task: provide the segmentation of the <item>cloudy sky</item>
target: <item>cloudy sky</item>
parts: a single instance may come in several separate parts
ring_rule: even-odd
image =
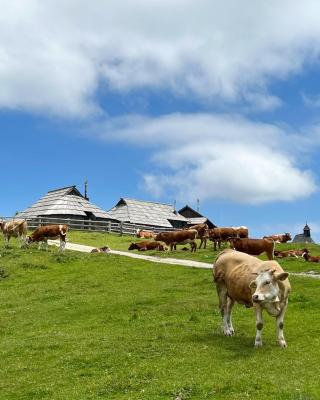
[[[207,215],[218,225],[248,225],[253,236],[286,231],[298,233],[307,219],[316,239],[320,240],[319,190],[320,104],[320,2],[311,0],[271,0],[267,1],[231,0],[90,0],[0,0],[0,78],[1,192],[0,215],[9,215],[28,206],[49,190],[73,184],[82,189],[85,176],[89,181],[89,193],[92,200],[105,209],[111,208],[120,197],[131,197],[194,206],[200,199],[200,211]]]

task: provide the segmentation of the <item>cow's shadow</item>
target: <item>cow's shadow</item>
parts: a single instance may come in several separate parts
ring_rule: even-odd
[[[263,351],[263,349],[255,349],[254,347],[255,335],[248,335],[244,336],[243,334],[237,333],[230,337],[225,336],[221,330],[217,330],[201,334],[202,333],[193,334],[186,337],[186,340],[195,343],[199,343],[206,344],[210,349],[210,346],[214,345],[214,348],[220,348],[229,352],[233,359],[243,359],[253,357],[257,351]]]

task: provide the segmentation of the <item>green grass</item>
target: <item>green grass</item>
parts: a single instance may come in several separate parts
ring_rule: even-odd
[[[220,316],[217,309],[217,297],[212,284],[212,271],[157,264],[106,254],[84,254],[66,251],[62,256],[52,247],[49,252],[39,251],[35,247],[25,250],[16,249],[15,245],[9,250],[0,249],[0,307],[1,363],[0,399],[29,399],[72,400],[105,399],[146,400],[170,399],[188,400],[218,399],[239,400],[248,399],[315,400],[320,398],[319,378],[317,374],[320,356],[319,297],[319,281],[308,278],[291,277],[293,290],[285,322],[285,334],[289,347],[283,351],[276,343],[274,319],[266,316],[266,326],[263,333],[264,347],[258,350],[253,349],[255,329],[253,310],[235,306],[234,319],[236,334],[232,339],[222,336]]]
[[[111,249],[127,251],[132,241],[137,242],[142,240],[128,235],[120,236],[116,234],[102,233],[97,232],[95,233],[76,231],[70,231],[68,234],[68,241],[75,243],[84,244],[99,247],[109,245]],[[178,246],[176,251],[172,252],[168,251],[167,252],[149,251],[145,253],[149,255],[153,255],[165,258],[169,257],[194,260],[208,263],[212,263],[220,251],[214,252],[212,242],[208,241],[207,249],[198,249],[196,253],[181,250],[182,246]],[[284,269],[290,272],[306,272],[311,271],[320,272],[320,264],[310,263],[301,258],[287,258],[277,260]],[[300,249],[306,247],[310,250],[312,255],[320,255],[320,246],[315,244],[305,246],[305,245],[292,244],[276,244],[276,249],[280,250],[293,249]],[[134,253],[140,254],[145,254],[135,250]],[[261,259],[267,259],[264,254]]]

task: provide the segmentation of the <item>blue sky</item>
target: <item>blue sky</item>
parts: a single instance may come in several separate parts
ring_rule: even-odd
[[[317,1],[294,2],[272,0],[268,2],[189,0],[90,1],[72,0],[42,2],[38,0],[2,0],[0,22],[0,131],[2,148],[0,161],[2,190],[0,215],[8,216],[29,206],[49,190],[74,184],[81,190],[86,176],[89,181],[89,194],[92,201],[108,210],[123,196],[172,203],[175,199],[179,208],[187,203],[196,208],[196,199],[200,198],[200,211],[221,226],[248,225],[252,236],[284,232],[299,233],[307,220],[311,227],[314,238],[320,242],[319,192],[320,102],[320,6]]]

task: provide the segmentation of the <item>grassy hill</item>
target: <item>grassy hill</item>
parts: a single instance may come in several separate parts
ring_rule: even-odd
[[[281,350],[276,343],[274,318],[265,316],[266,327],[263,332],[264,346],[261,350],[254,350],[255,321],[252,309],[236,306],[234,316],[236,336],[231,338],[223,337],[211,271],[157,264],[105,254],[90,255],[67,251],[61,256],[54,247],[48,252],[36,250],[36,246],[23,251],[14,246],[9,249],[0,249],[0,307],[1,364],[0,399],[48,399],[52,400],[125,399],[160,399],[186,400],[191,399],[226,399],[231,400],[256,399],[311,400],[320,398],[318,371],[320,348],[318,316],[320,303],[319,294],[319,281],[308,278],[291,277],[293,291],[285,321],[285,333],[289,348]]]

